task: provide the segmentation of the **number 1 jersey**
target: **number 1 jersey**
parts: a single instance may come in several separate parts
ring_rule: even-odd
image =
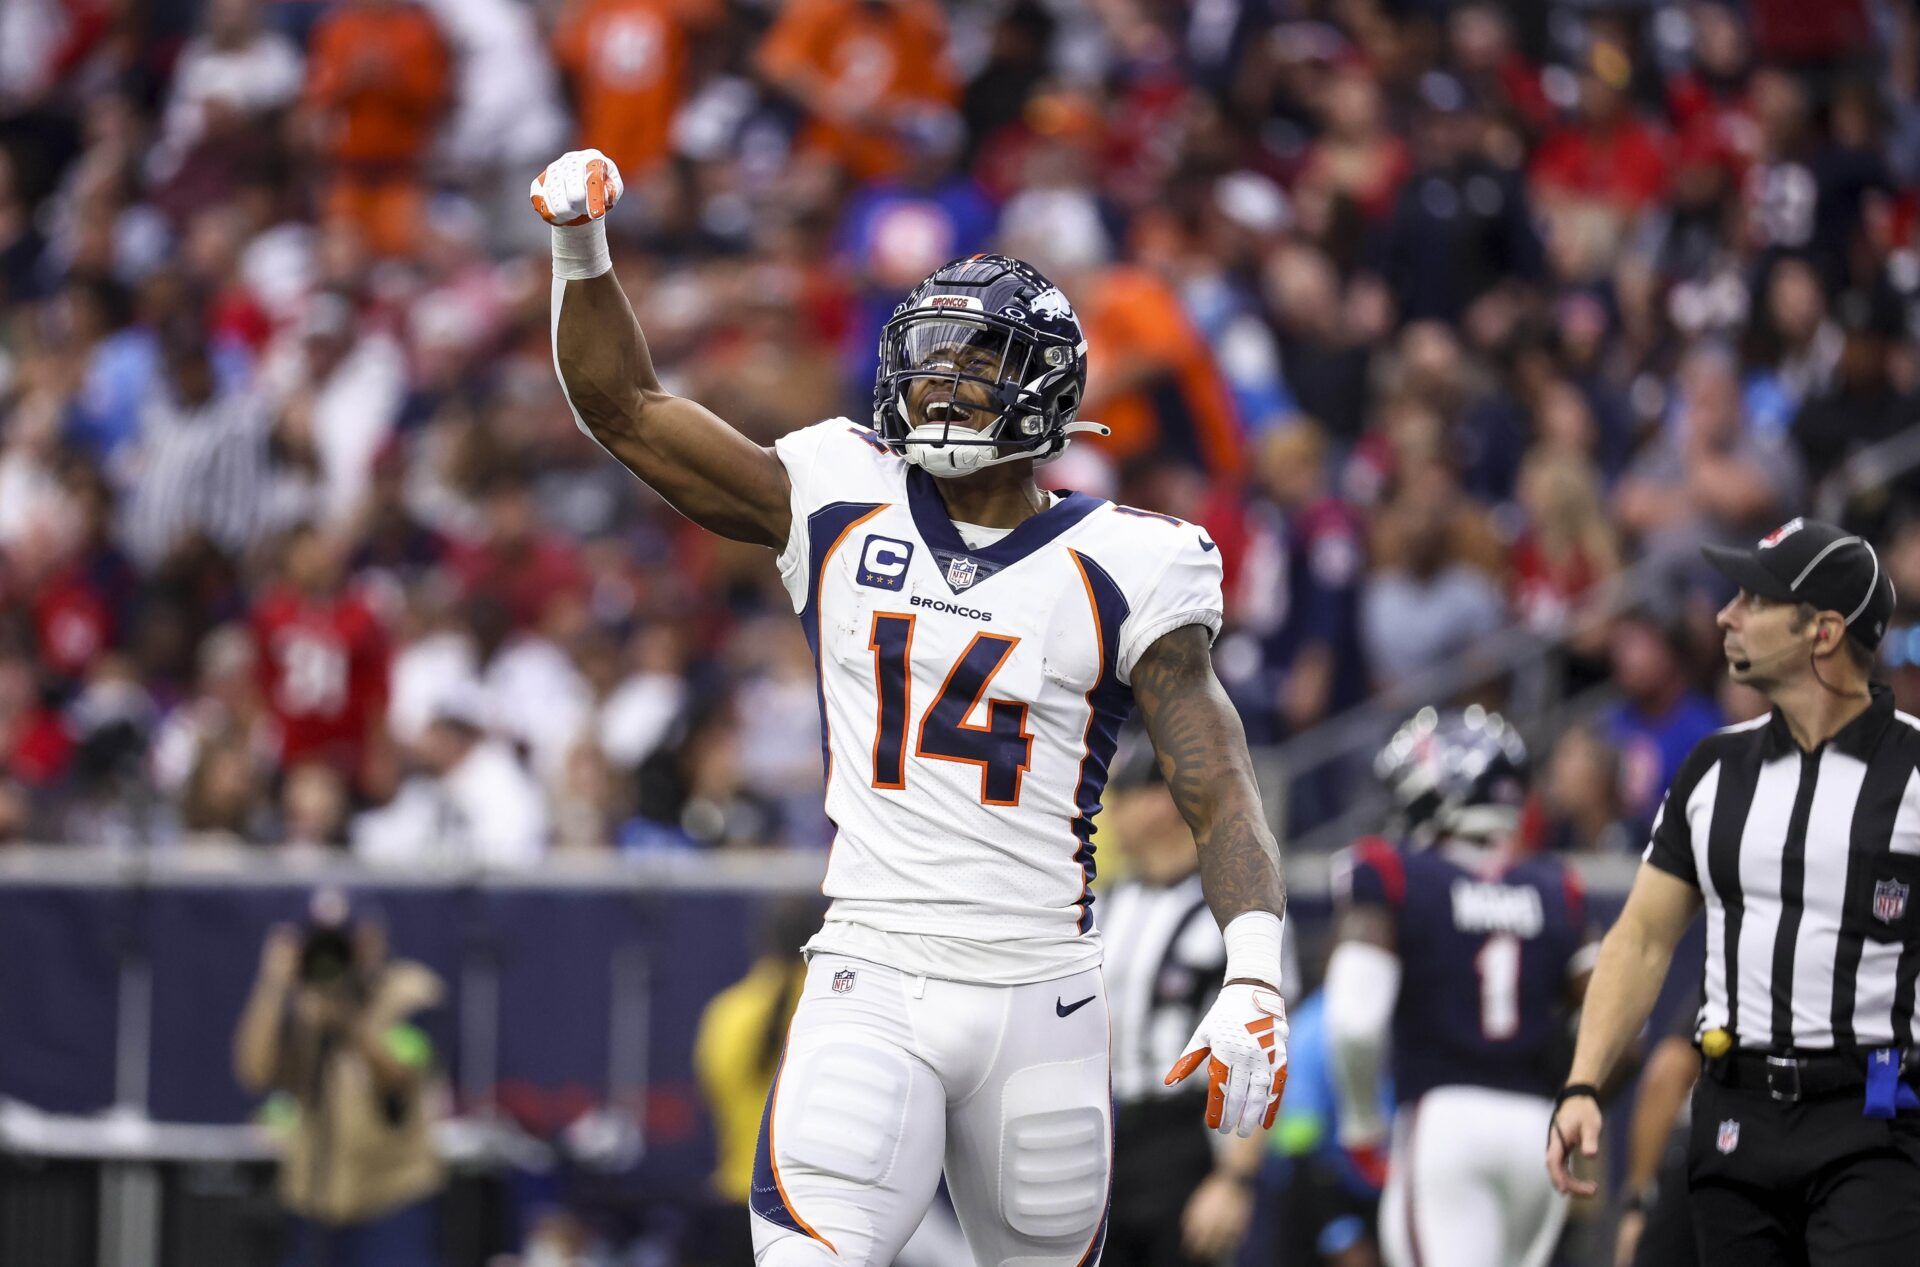
[[[1222,618],[1221,568],[1216,545],[1195,525],[1071,492],[994,542],[971,549],[950,519],[934,478],[890,452],[866,429],[838,418],[789,434],[775,445],[792,483],[792,527],[778,566],[816,656],[827,776],[826,809],[837,830],[824,886],[832,908],[809,949],[866,958],[921,975],[991,984],[1019,984],[1078,973],[1101,960],[1092,913],[1093,828],[1120,726],[1133,707],[1129,674],[1146,647],[1171,630],[1196,623],[1217,634]]]

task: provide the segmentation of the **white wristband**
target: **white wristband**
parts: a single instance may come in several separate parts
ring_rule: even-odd
[[[1247,911],[1234,918],[1222,931],[1227,953],[1225,980],[1254,980],[1267,983],[1277,990],[1282,986],[1281,974],[1283,927],[1281,916],[1265,911]]]
[[[600,276],[612,270],[604,219],[596,219],[577,226],[555,225],[551,227],[553,275],[565,280],[584,280]]]

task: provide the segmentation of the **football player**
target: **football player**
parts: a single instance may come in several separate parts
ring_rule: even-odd
[[[1272,1123],[1284,1084],[1286,1024],[1280,993],[1282,881],[1239,720],[1212,671],[1209,645],[1222,620],[1217,546],[1196,526],[1078,494],[1042,491],[1034,468],[1098,425],[1076,419],[1087,376],[1086,341],[1069,299],[1026,263],[990,254],[954,261],[917,286],[884,327],[871,426],[834,417],[760,448],[706,409],[663,388],[609,258],[603,219],[622,193],[615,165],[592,149],[565,154],[532,183],[532,202],[553,227],[552,336],[557,374],[580,427],[689,519],[721,535],[771,548],[817,659],[829,816],[838,828],[823,890],[832,899],[765,1112],[750,1208],[761,1267],[891,1263],[945,1178],[975,1259],[1068,1267],[1099,1260],[1112,1145],[1107,1015],[1089,886],[1094,874],[1092,828],[1122,719],[1137,705],[1201,856],[1205,897],[1225,932],[1227,979],[1168,1079],[1206,1072],[1210,1126],[1243,1136]]]
[[[1374,837],[1357,843],[1335,871],[1339,937],[1325,974],[1326,1020],[1334,1051],[1342,1142],[1359,1158],[1385,1162],[1386,1184],[1380,1212],[1382,1247],[1390,1267],[1543,1267],[1554,1249],[1567,1209],[1536,1161],[1567,1061],[1570,1011],[1583,993],[1593,956],[1582,889],[1574,873],[1555,858],[1521,856],[1515,846],[1528,769],[1524,743],[1498,715],[1473,707],[1457,713],[1424,709],[1397,732],[1375,763],[1396,804],[1398,844]],[[1383,1064],[1390,1066],[1398,1109],[1390,1129],[1378,1108]]]

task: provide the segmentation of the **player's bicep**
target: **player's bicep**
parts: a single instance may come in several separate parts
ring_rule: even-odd
[[[639,323],[612,272],[587,280],[555,281],[552,302],[554,364],[563,393],[579,427],[690,520],[722,536],[779,549],[787,540],[790,522],[788,474],[774,453],[754,443],[703,406],[665,391],[660,382]]]
[[[600,439],[612,454],[690,520],[724,537],[780,549],[789,536],[791,483],[787,469],[773,450],[756,444],[698,402],[664,393],[646,393],[641,426]]]

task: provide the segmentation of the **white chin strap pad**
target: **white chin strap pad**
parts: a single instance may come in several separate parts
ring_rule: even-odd
[[[911,428],[904,440],[904,456],[906,461],[940,477],[964,476],[1001,460],[994,445],[946,442],[955,429],[948,424],[936,423]]]
[[[1078,433],[1093,433],[1104,437],[1111,434],[1110,428],[1096,422],[1076,421],[1065,426],[1063,440],[1055,450],[1042,456],[1029,451],[1015,451],[1002,454],[993,445],[944,443],[951,433],[947,424],[930,424],[912,428],[904,439],[904,459],[937,477],[950,478],[964,476],[993,465],[1030,458],[1039,463],[1053,460],[1066,450],[1072,436]]]

